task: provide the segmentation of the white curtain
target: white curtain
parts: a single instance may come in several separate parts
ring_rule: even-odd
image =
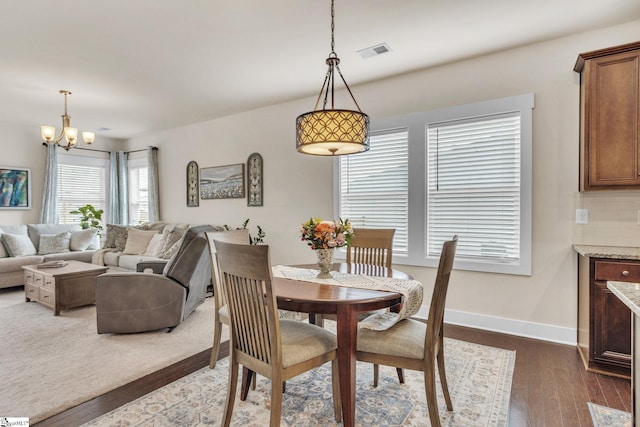
[[[158,163],[158,159],[157,155],[158,151],[157,147],[147,146],[148,172],[148,196],[149,222],[160,221],[159,202],[159,184]]]
[[[58,224],[58,188],[57,184],[58,176],[58,159],[57,150],[58,144],[46,144],[47,153],[45,162],[42,204],[40,215],[39,222],[43,224]]]
[[[127,162],[128,154],[123,151],[110,151],[110,186],[109,209],[107,220],[109,224],[128,224],[128,173]]]

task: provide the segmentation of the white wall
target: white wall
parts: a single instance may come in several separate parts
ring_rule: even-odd
[[[533,139],[533,273],[531,277],[457,271],[452,275],[448,305],[448,320],[493,329],[564,342],[575,342],[577,307],[577,278],[576,255],[572,250],[576,196],[578,184],[579,75],[572,71],[578,53],[638,40],[640,20],[632,23],[576,35],[408,74],[358,87],[352,88],[363,110],[373,117],[389,116],[462,104],[531,92],[535,94]],[[328,217],[332,214],[332,159],[300,155],[294,149],[294,121],[296,116],[311,109],[314,98],[288,103],[133,139],[129,148],[139,148],[148,144],[160,147],[161,213],[164,220],[236,225],[246,218],[265,228],[274,263],[314,262],[313,254],[298,238],[298,225],[312,215]],[[201,200],[199,208],[186,208],[185,169],[188,161],[195,160],[203,167],[245,162],[251,152],[259,152],[264,156],[265,207],[246,207],[246,200]],[[435,272],[429,268],[397,266],[427,284],[426,301],[429,297]]]

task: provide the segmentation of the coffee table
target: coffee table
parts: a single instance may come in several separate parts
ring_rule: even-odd
[[[54,316],[60,316],[60,311],[76,307],[93,304],[95,303],[95,286],[97,276],[107,271],[107,267],[72,260],[68,260],[66,266],[54,268],[38,268],[38,265],[23,266],[25,286],[25,297],[27,302],[34,301],[54,310]]]

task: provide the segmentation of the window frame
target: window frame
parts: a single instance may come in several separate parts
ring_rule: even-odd
[[[532,272],[532,125],[534,102],[534,93],[525,94],[398,116],[371,119],[371,131],[382,131],[395,128],[407,128],[409,132],[409,203],[408,224],[409,230],[408,241],[409,255],[393,255],[393,263],[400,264],[433,267],[437,267],[439,259],[435,257],[428,257],[426,244],[427,232],[427,135],[429,124],[511,112],[520,112],[520,254],[517,262],[503,262],[487,259],[464,259],[456,258],[455,268],[465,270],[530,276]],[[340,179],[339,158],[334,160],[334,208],[336,216],[340,213]]]
[[[130,224],[133,225],[133,218],[131,206],[131,199],[133,194],[132,190],[131,173],[133,169],[141,169],[143,168],[147,170],[147,177],[148,175],[149,165],[146,157],[140,157],[142,158],[129,159],[127,163],[128,185],[129,186],[128,190],[127,205],[129,221]],[[149,201],[147,196],[147,216],[149,212],[148,202]],[[148,182],[147,184],[147,194],[148,192]],[[140,223],[147,222],[145,221],[141,221]]]

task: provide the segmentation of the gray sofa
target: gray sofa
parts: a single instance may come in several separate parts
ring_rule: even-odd
[[[173,329],[194,311],[197,306],[204,302],[207,288],[211,282],[211,264],[204,232],[216,230],[211,225],[189,226],[179,242],[177,250],[167,262],[160,274],[145,272],[109,272],[98,276],[96,284],[96,299],[97,333],[133,333],[168,328]]]
[[[79,224],[22,224],[20,225],[0,225],[0,288],[24,285],[24,272],[21,266],[38,264],[54,260],[76,260],[90,263],[95,251],[99,246],[99,240],[96,236],[96,230],[82,230]]]

